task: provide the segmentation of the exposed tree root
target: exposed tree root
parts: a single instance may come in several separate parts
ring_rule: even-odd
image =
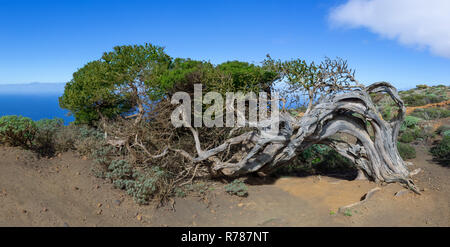
[[[363,196],[359,202],[356,202],[346,206],[340,207],[338,211],[340,213],[344,213],[348,210],[355,207],[365,203],[378,191],[382,189],[378,187],[376,187],[372,189]]]

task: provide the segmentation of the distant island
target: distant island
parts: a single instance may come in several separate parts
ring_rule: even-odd
[[[33,94],[31,95],[62,95],[64,91],[65,82],[48,83],[38,82],[34,82],[30,83],[17,84],[5,83],[0,83],[0,95],[8,94],[9,95],[13,94],[15,95],[19,94],[20,95],[26,94],[27,95]]]

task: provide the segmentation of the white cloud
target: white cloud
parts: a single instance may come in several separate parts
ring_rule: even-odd
[[[345,3],[337,7],[332,10],[329,17],[332,25],[354,28],[364,27],[384,37],[398,40],[400,43],[428,49],[434,54],[445,57],[450,58],[450,0],[350,0]]]

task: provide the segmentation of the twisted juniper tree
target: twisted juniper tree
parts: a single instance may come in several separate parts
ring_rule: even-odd
[[[221,144],[209,149],[203,150],[199,131],[192,127],[188,126],[195,142],[196,155],[191,155],[183,150],[176,150],[195,163],[209,162],[213,170],[228,176],[233,176],[255,172],[262,174],[267,174],[288,163],[300,153],[313,144],[324,144],[334,148],[337,152],[355,163],[361,175],[378,182],[401,182],[417,193],[419,192],[410,178],[410,173],[407,168],[397,149],[397,136],[405,114],[405,107],[396,90],[392,85],[386,82],[379,82],[366,87],[358,83],[354,78],[354,72],[348,68],[344,60],[327,60],[319,66],[309,65],[302,61],[294,61],[281,63],[274,61],[265,61],[270,65],[279,69],[281,75],[279,79],[287,81],[291,93],[305,89],[308,96],[307,108],[305,113],[296,117],[287,111],[281,111],[278,119],[269,121],[278,121],[279,130],[275,136],[268,127],[271,123],[267,121],[250,130],[226,140]],[[372,100],[371,94],[388,94],[398,106],[398,112],[396,118],[389,122],[384,120]],[[356,142],[346,141],[335,137],[339,132],[356,137]],[[234,146],[239,146],[243,148],[233,149],[235,153],[224,160],[222,153],[229,151]]]
[[[205,61],[173,58],[166,55],[161,47],[149,45],[116,47],[113,52],[105,53],[101,60],[89,64],[74,74],[74,79],[69,83],[61,100],[61,104],[73,112],[78,123],[86,123],[105,129],[107,144],[117,146],[121,152],[109,155],[114,159],[125,159],[139,172],[153,174],[151,169],[156,167],[166,174],[160,186],[162,197],[166,197],[176,187],[190,182],[197,176],[237,176],[254,173],[264,176],[289,163],[310,146],[316,144],[326,144],[354,163],[359,171],[358,178],[366,178],[381,182],[400,182],[419,194],[405,163],[397,151],[397,136],[405,114],[405,107],[395,88],[387,82],[379,82],[366,87],[358,82],[343,59],[326,59],[320,64],[308,63],[303,60],[277,61],[267,57],[262,66],[236,61],[215,65]],[[205,94],[212,92],[225,96],[227,92],[253,93],[257,96],[265,93],[270,103],[264,111],[269,115],[278,111],[277,118],[265,118],[255,122],[244,118],[252,113],[246,108],[252,104],[249,100],[243,105],[225,104],[222,108],[235,113],[233,121],[242,122],[234,127],[192,127],[189,123],[177,128],[171,124],[172,113],[180,106],[170,104],[175,93],[182,91],[193,97],[196,84],[203,86]],[[383,119],[372,98],[380,94],[386,94],[394,101],[398,108],[396,116],[390,122]],[[181,111],[184,115],[191,113],[191,120],[196,114],[208,112],[212,102],[208,101],[196,109],[190,107]],[[292,109],[298,107],[302,104],[300,113],[293,114]],[[278,94],[282,96],[280,102],[275,98]],[[220,118],[220,114],[214,114],[214,119]],[[345,134],[355,138],[342,138]],[[275,133],[272,126],[278,126]]]

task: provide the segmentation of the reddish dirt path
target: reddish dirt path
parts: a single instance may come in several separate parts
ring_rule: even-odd
[[[409,107],[407,107],[406,112],[406,114],[410,114],[411,113],[416,109],[423,109],[437,107],[444,107],[448,105],[450,105],[450,100],[449,100],[438,103],[433,103],[421,106]]]

